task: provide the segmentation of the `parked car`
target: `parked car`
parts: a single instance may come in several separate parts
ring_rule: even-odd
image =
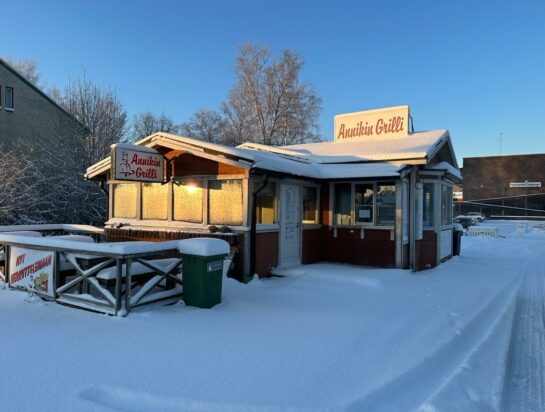
[[[468,216],[474,217],[476,218],[478,222],[483,222],[486,218],[484,214],[477,212],[470,212],[465,215]]]
[[[464,229],[470,228],[469,227],[477,224],[476,218],[471,216],[458,216],[452,220],[454,223],[458,223],[462,225]]]

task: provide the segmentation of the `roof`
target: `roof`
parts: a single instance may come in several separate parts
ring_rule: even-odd
[[[68,111],[60,105],[48,95],[33,83],[30,81],[7,62],[0,57],[0,64],[17,77],[32,89],[46,99],[50,103],[59,110],[75,121],[80,125],[86,129],[88,128],[80,122],[72,113]]]
[[[373,140],[345,143],[326,142],[279,147],[274,147],[252,143],[246,143],[237,147],[226,146],[161,132],[150,135],[136,144],[149,147],[165,147],[176,150],[180,150],[223,162],[230,163],[246,169],[256,169],[316,179],[337,179],[367,177],[398,177],[401,170],[408,164],[427,164],[446,143],[450,148],[450,140],[448,130],[436,130],[427,132],[414,133],[406,137],[379,141]],[[86,178],[91,179],[110,170],[110,158],[106,158],[87,169]]]

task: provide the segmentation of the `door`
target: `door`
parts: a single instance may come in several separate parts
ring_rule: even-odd
[[[299,186],[291,184],[281,184],[280,200],[281,204],[280,213],[280,234],[279,238],[280,248],[280,267],[286,267],[300,264],[301,246],[301,222],[300,211],[301,207],[300,190]]]

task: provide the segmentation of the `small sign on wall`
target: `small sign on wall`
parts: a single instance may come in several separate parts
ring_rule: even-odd
[[[10,286],[24,289],[35,292],[37,294],[51,297],[55,297],[54,282],[54,271],[55,253],[22,248],[13,246],[10,250],[9,269],[9,282]]]
[[[154,149],[143,146],[128,144],[114,144],[112,147],[112,157],[111,162],[112,168],[111,175],[116,180],[122,180],[148,182],[164,182],[165,166],[165,160],[163,156]]]
[[[541,182],[532,182],[527,181],[523,182],[514,182],[510,183],[510,188],[541,188],[542,185]]]

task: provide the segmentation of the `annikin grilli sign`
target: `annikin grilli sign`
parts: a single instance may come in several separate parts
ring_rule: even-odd
[[[142,146],[129,144],[114,144],[112,147],[112,175],[115,180],[122,180],[148,182],[158,182],[162,183],[164,180],[164,157],[154,149]]]
[[[357,112],[338,115],[334,116],[334,139],[336,143],[353,141],[366,140],[373,138],[381,139],[386,138],[404,137],[408,136],[409,105],[400,106]]]

